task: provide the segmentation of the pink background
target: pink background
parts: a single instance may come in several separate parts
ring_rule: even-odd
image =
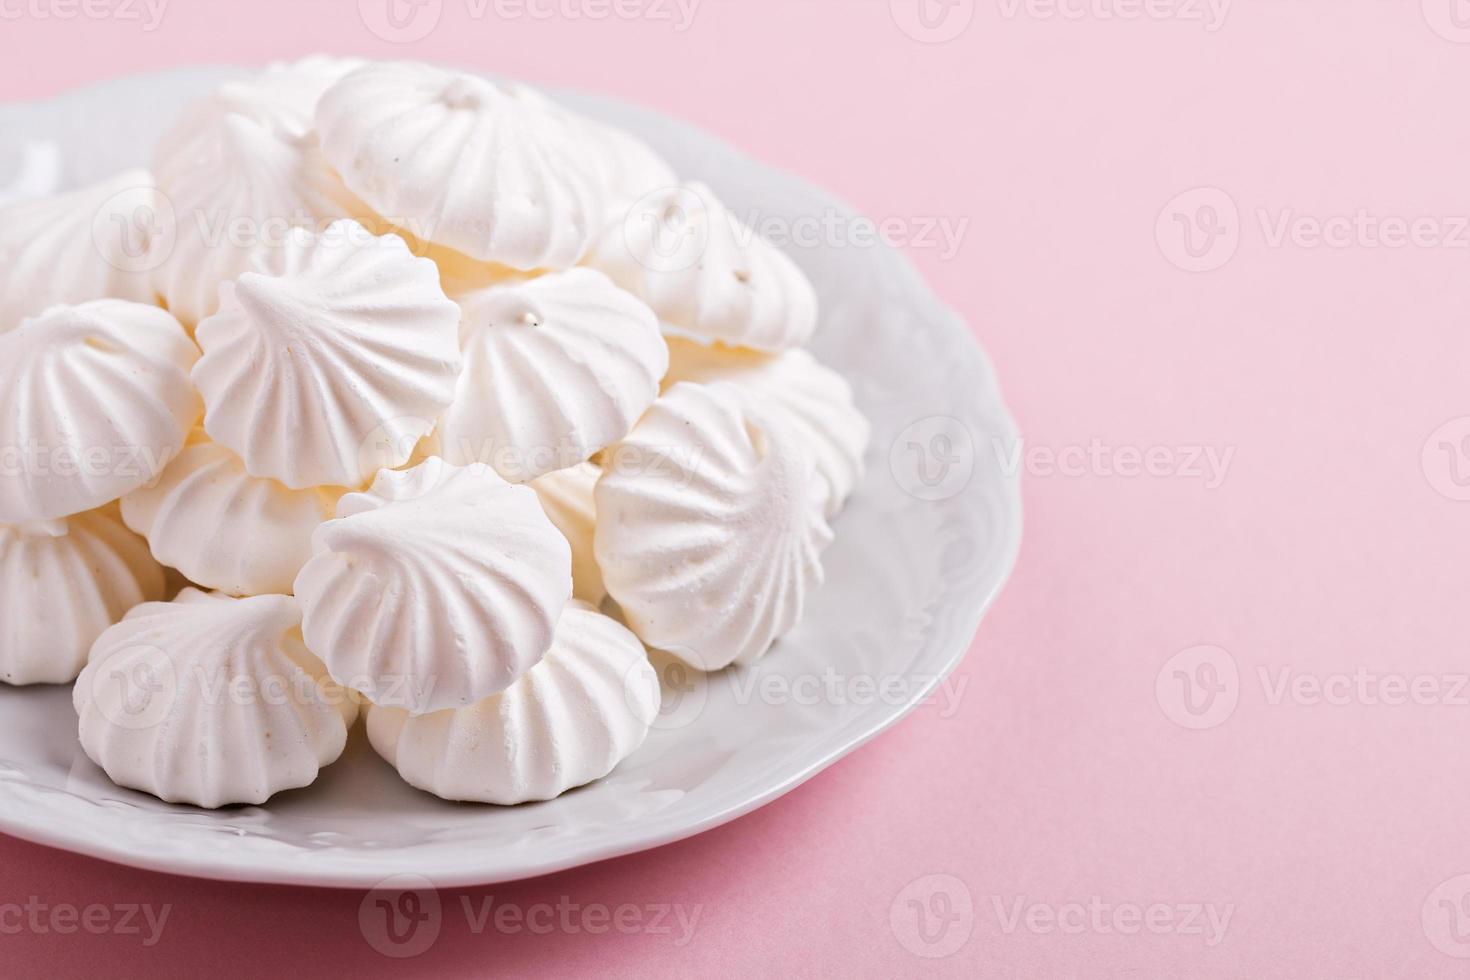
[[[1064,17],[1042,3],[959,0],[952,13],[974,21],[948,44],[909,37],[885,0],[704,0],[687,32],[656,20],[474,20],[465,0],[445,0],[440,26],[417,44],[386,44],[367,31],[354,0],[175,1],[155,32],[132,22],[42,19],[10,0],[0,27],[0,97],[29,100],[126,73],[204,61],[260,61],[322,50],[442,60],[623,97],[684,118],[829,187],[874,217],[970,222],[958,255],[911,243],[907,249],[938,292],[963,312],[994,357],[1028,444],[1027,539],[1019,567],[961,671],[969,686],[953,718],[934,705],[789,797],[728,827],[670,848],[532,882],[467,893],[476,901],[702,905],[702,919],[687,946],[666,935],[473,935],[450,893],[443,935],[428,953],[403,963],[380,957],[358,932],[359,894],[203,883],[138,872],[0,839],[1,902],[173,904],[161,944],[145,951],[134,936],[0,935],[6,973],[155,975],[176,971],[452,975],[538,971],[563,975],[816,974],[1020,977],[1431,977],[1463,974],[1447,906],[1470,888],[1451,879],[1470,870],[1469,692],[1455,689],[1466,664],[1464,563],[1470,504],[1456,500],[1461,428],[1425,444],[1444,422],[1470,415],[1470,233],[1469,132],[1470,48],[1445,37],[1451,0],[1236,0],[1214,31],[1169,0],[1136,19],[1107,18],[1119,0],[1070,0]],[[1007,928],[1016,900],[1052,907],[1095,900],[1108,906],[1213,904],[1232,913],[1222,942],[1177,929],[1163,934]],[[910,881],[946,874],[961,949],[942,960],[889,919]],[[1393,704],[1351,689],[1336,705],[1274,690],[1283,669],[1321,680],[1357,673],[1440,685],[1436,705]],[[1211,643],[1230,717],[1187,715],[1169,657]],[[1361,228],[1334,247],[1310,240],[1310,222],[1363,211],[1370,226],[1428,218],[1419,243],[1392,248]],[[1221,268],[1187,273],[1176,217],[1225,230],[1199,262]],[[1154,475],[1117,476],[1118,447],[1169,447]],[[1191,474],[1190,446],[1235,452],[1219,487]],[[1046,458],[1096,441],[1109,450],[1070,475],[1046,467]],[[1273,239],[1284,217],[1298,235]]]

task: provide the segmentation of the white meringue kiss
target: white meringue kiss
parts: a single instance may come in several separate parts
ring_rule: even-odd
[[[585,264],[606,272],[616,283],[648,303],[664,322],[695,337],[775,352],[804,344],[816,330],[818,305],[814,286],[792,259],[743,224],[702,184],[692,182],[657,190],[638,199],[606,225]]]
[[[0,209],[0,333],[14,328],[25,317],[37,315],[57,304],[77,304],[107,297],[154,304],[149,255],[159,218],[159,200],[153,178],[144,170],[131,170],[85,188]]]
[[[817,470],[829,489],[826,513],[829,519],[839,513],[864,474],[864,460],[871,434],[871,425],[856,406],[851,385],[840,374],[820,364],[808,350],[796,349],[778,354],[704,344],[680,338],[668,338],[671,360],[666,387],[685,380],[702,384],[725,380],[748,390],[764,402],[784,409],[816,456]]]
[[[608,452],[596,492],[596,556],[609,593],[620,605],[630,625],[645,642],[705,671],[719,670],[735,662],[752,663],[800,621],[807,595],[824,581],[821,556],[833,538],[824,516],[827,488],[817,474],[811,451],[785,414],[766,407],[733,384],[675,384],[624,441]]]
[[[169,802],[212,808],[233,804],[261,804],[278,792],[310,785],[342,752],[358,709],[350,694],[325,679],[321,663],[307,651],[300,638],[300,609],[290,596],[272,596],[238,599],[186,589],[174,602],[142,604],[99,638],[73,692],[83,750],[119,785],[149,793]]]
[[[466,708],[413,717],[401,710],[369,707],[367,728],[372,745],[411,785],[449,800],[509,805],[553,799],[571,789],[604,777],[645,742],[661,706],[659,679],[636,635],[582,603],[568,606],[557,626],[554,644],[544,659],[504,692]]]
[[[180,170],[217,165],[220,128],[229,115],[244,116],[285,137],[304,137],[313,130],[315,109],[322,94],[340,79],[363,64],[362,60],[315,54],[294,62],[276,62],[257,74],[225,82],[208,95],[190,104],[159,141],[155,155],[161,179],[167,180]]]
[[[298,229],[290,233],[275,267],[257,269],[222,287],[220,311],[200,324],[196,335],[205,353],[192,373],[206,406],[205,427],[212,438],[242,457],[249,474],[278,481],[295,490],[324,486],[360,487],[381,468],[402,465],[451,400],[459,367],[458,307],[444,296],[433,262],[414,257],[400,237],[375,237],[354,221],[339,221],[319,236]]]
[[[349,193],[322,159],[313,134],[290,132],[252,115],[231,113],[212,119],[190,144],[171,155],[161,151],[155,161],[161,192],[168,204],[167,217],[153,241],[154,282],[169,308],[185,325],[193,326],[219,309],[221,286],[248,271],[279,266],[294,228],[318,233],[333,221],[345,217],[365,217],[364,206]]]
[[[474,76],[415,63],[375,63],[346,76],[323,96],[315,116],[325,156],[350,189],[377,213],[418,236],[478,260],[525,270],[571,267],[587,252],[600,217],[596,165],[586,157],[573,121],[542,95],[521,84],[496,83]]]
[[[336,504],[345,490],[325,487],[293,490],[274,480],[250,476],[238,455],[204,437],[196,437],[172,463],[155,485],[144,487],[122,499],[122,515],[129,528],[146,537],[154,558],[202,586],[234,596],[291,594],[297,574],[311,556],[311,536],[317,527],[334,516]]]
[[[572,594],[570,545],[546,516],[531,488],[511,486],[486,466],[455,467],[433,458],[408,471],[382,471],[369,492],[344,495],[338,506],[338,519],[321,526],[314,535],[314,553],[294,584],[305,613],[304,630],[308,646],[324,660],[334,678],[379,705],[401,707],[415,714],[467,706],[505,689],[543,657],[551,645],[555,623]]]
[[[16,685],[71,682],[85,665],[90,648],[101,633],[139,603],[161,599],[165,593],[165,572],[149,554],[146,543],[124,527],[112,506],[61,520],[22,525],[0,525],[0,682]]]
[[[594,269],[575,269],[513,284],[497,286],[459,298],[464,366],[454,398],[434,434],[442,456],[452,463],[483,462],[514,482],[523,482],[582,462],[627,434],[657,396],[660,380],[668,369],[668,349],[652,311]]]
[[[199,352],[176,319],[158,307],[117,300],[102,300],[75,306],[57,306],[0,336],[0,490],[0,523],[20,523],[64,517],[101,507],[152,481],[180,450],[199,415],[201,403],[188,377]]]

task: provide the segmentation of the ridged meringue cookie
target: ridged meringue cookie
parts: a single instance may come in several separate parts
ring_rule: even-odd
[[[479,260],[525,270],[568,268],[585,255],[601,215],[596,197],[598,177],[569,116],[531,88],[415,63],[373,63],[346,76],[324,95],[315,114],[324,154],[350,189],[380,215],[420,237]]]
[[[206,403],[205,428],[213,439],[241,456],[250,475],[274,479],[295,490],[323,486],[359,487],[379,470],[406,463],[417,440],[432,429],[434,419],[450,404],[459,368],[458,307],[443,294],[433,262],[415,257],[397,235],[375,237],[354,221],[337,221],[319,236],[297,228],[289,234],[276,266],[257,268],[221,288],[221,310],[201,323],[195,333],[204,352],[192,375]]]
[[[862,478],[872,426],[856,406],[851,385],[840,374],[820,364],[808,350],[796,349],[775,355],[718,345],[707,345],[681,338],[669,338],[670,370],[665,380],[666,387],[684,381],[700,383],[727,381],[749,390],[762,400],[785,410],[815,454],[818,472],[829,489],[826,517],[833,518],[842,508]]]
[[[662,705],[658,677],[637,637],[613,620],[578,602],[566,608],[557,627],[554,644],[544,659],[504,692],[465,708],[412,717],[402,710],[368,707],[367,726],[371,744],[411,785],[448,800],[509,805],[554,799],[569,790],[603,778],[643,744]]]
[[[239,599],[187,589],[174,602],[142,604],[98,639],[73,692],[82,748],[118,785],[152,794],[168,802],[211,808],[234,804],[261,804],[278,792],[306,786],[342,754],[358,709],[350,694],[326,680],[321,663],[307,651],[300,637],[300,609],[290,596],[265,596]]]
[[[570,544],[572,559],[573,593],[575,598],[585,601],[595,607],[600,606],[607,594],[601,571],[596,562],[594,543],[596,520],[594,489],[602,471],[596,464],[589,462],[548,474],[530,483],[548,517]]]
[[[710,385],[678,383],[655,405],[626,440],[609,452],[596,491],[596,556],[610,595],[619,603],[631,627],[647,643],[707,672],[757,660],[800,620],[806,596],[825,580],[820,557],[833,538],[823,514],[827,494],[808,446],[785,415],[763,405],[736,386],[723,382]]]
[[[572,593],[570,545],[546,516],[531,488],[511,486],[485,465],[457,467],[433,458],[407,471],[382,470],[369,492],[348,494],[338,503],[338,519],[321,526],[314,535],[314,555],[298,576],[294,589],[304,609],[304,631],[308,647],[323,659],[334,678],[379,705],[405,708],[415,714],[467,706],[505,689],[542,658],[551,645],[555,624]]]
[[[312,55],[294,62],[274,62],[261,72],[226,82],[206,96],[190,104],[159,141],[154,157],[161,176],[217,164],[221,128],[229,115],[243,116],[284,137],[303,137],[313,131],[315,109],[322,94],[344,76],[362,66],[363,60],[324,55]]]
[[[692,182],[655,191],[635,201],[606,225],[585,264],[604,271],[620,286],[647,302],[664,322],[693,336],[768,351],[779,351],[803,345],[816,330],[818,305],[814,286],[791,258],[741,223],[704,184]]]
[[[579,463],[626,435],[658,395],[659,381],[668,369],[668,350],[654,315],[644,304],[592,269],[576,269],[472,293],[459,298],[464,365],[453,401],[441,418],[435,436],[444,459],[454,463],[483,462],[513,482],[523,482]]]
[[[147,538],[153,556],[199,585],[234,596],[291,594],[297,574],[311,556],[311,537],[317,527],[334,516],[336,505],[345,489],[325,487],[293,490],[274,480],[251,476],[238,456],[198,432],[178,458],[173,461],[156,484],[139,489],[121,500],[121,513],[129,528]]]
[[[22,318],[40,314],[52,306],[112,298],[148,303],[156,301],[149,273],[149,254],[159,215],[158,195],[152,176],[145,170],[130,170],[85,188],[0,209],[0,332],[15,328]]]
[[[23,523],[80,514],[111,502],[155,479],[181,448],[199,416],[200,402],[188,376],[199,352],[176,319],[158,307],[117,300],[100,300],[76,306],[56,306],[0,337],[0,523]]]
[[[154,163],[162,191],[170,203],[171,216],[153,242],[154,283],[170,310],[189,327],[218,310],[221,285],[255,269],[280,266],[293,229],[320,232],[337,219],[364,216],[365,206],[350,194],[322,158],[314,133],[296,134],[251,116],[230,112],[211,122],[194,143],[173,157],[161,152]]]
[[[123,526],[113,506],[65,519],[18,525],[0,525],[0,682],[15,685],[71,682],[81,670],[94,641],[132,607],[164,597],[166,586],[164,569],[149,555],[146,543]]]
[[[579,118],[597,166],[604,219],[600,227],[606,227],[608,222],[622,220],[629,206],[644,196],[679,184],[678,177],[668,163],[646,144],[626,131],[599,121]]]

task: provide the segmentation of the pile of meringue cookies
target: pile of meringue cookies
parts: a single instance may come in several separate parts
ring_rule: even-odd
[[[191,106],[158,144],[150,173],[137,170],[68,194],[13,204],[0,213],[0,678],[11,686],[72,683],[82,749],[116,784],[200,808],[255,803],[311,783],[342,754],[360,714],[373,748],[413,786],[446,799],[507,805],[549,799],[605,776],[644,742],[661,709],[652,649],[707,672],[756,661],[799,622],[833,536],[829,525],[860,480],[869,431],[848,383],[802,349],[818,324],[816,291],[791,259],[751,232],[700,183],[683,183],[648,146],[524,87],[415,63],[368,63],[315,55],[224,86]]]

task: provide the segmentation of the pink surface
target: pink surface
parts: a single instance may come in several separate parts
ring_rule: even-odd
[[[9,974],[150,975],[165,969],[454,976],[555,970],[557,975],[935,975],[1003,977],[1432,977],[1464,974],[1470,949],[1469,785],[1462,766],[1470,723],[1463,608],[1470,422],[1430,435],[1470,413],[1470,234],[1464,94],[1470,90],[1470,12],[1454,2],[1151,0],[958,0],[932,31],[962,34],[936,45],[905,3],[704,0],[686,31],[657,18],[592,20],[574,0],[530,2],[553,19],[474,17],[479,4],[445,0],[439,26],[411,45],[377,41],[351,2],[175,3],[151,32],[135,21],[57,18],[67,0],[0,0],[0,97],[27,100],[124,73],[199,61],[259,61],[323,50],[436,59],[619,96],[686,118],[915,231],[907,249],[936,289],[967,316],[995,359],[1027,441],[1027,542],[1016,574],[962,669],[966,694],[952,717],[935,704],[788,798],[717,832],[666,849],[525,884],[445,895],[442,933],[417,959],[384,959],[359,931],[360,895],[201,883],[126,870],[6,839],[0,842],[0,951]],[[699,908],[692,940],[639,926],[633,935],[471,929],[460,899],[533,906]],[[53,906],[172,905],[160,942],[13,927],[5,902]],[[955,254],[925,244],[925,219],[967,229]],[[676,10],[625,0],[622,10]]]

